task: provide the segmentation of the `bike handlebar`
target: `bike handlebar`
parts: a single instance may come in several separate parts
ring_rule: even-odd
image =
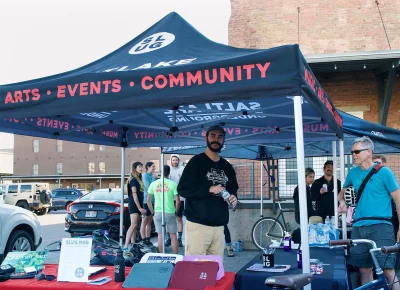
[[[344,239],[340,240],[330,240],[329,243],[330,246],[351,246],[352,244],[352,240],[348,239]]]
[[[391,246],[385,246],[381,247],[381,252],[384,254],[396,253],[400,252],[400,243],[395,244],[397,245]]]

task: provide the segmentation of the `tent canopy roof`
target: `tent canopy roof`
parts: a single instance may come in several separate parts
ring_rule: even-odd
[[[296,44],[268,49],[248,49],[236,48],[216,43],[206,38],[176,13],[171,13],[125,45],[99,60],[72,71],[48,77],[19,83],[0,86],[0,111],[3,117],[0,121],[0,131],[49,138],[114,146],[164,146],[176,143],[183,145],[203,145],[204,130],[210,125],[218,123],[224,126],[228,133],[228,140],[234,144],[245,144],[249,142],[280,142],[295,141],[293,96],[303,96],[302,112],[306,141],[321,140],[333,140],[342,136],[342,119],[316,79]],[[312,132],[311,125],[318,129]]]

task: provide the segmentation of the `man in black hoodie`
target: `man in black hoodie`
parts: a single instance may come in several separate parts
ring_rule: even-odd
[[[178,186],[178,194],[186,199],[184,214],[186,217],[185,233],[186,237],[185,250],[185,255],[219,255],[223,258],[224,248],[224,225],[228,224],[229,220],[229,214],[228,205],[221,195],[224,190],[230,193],[229,201],[235,208],[237,201],[237,194],[238,186],[235,172],[231,164],[222,158],[218,154],[223,146],[225,138],[225,132],[223,128],[215,124],[208,129],[205,137],[207,144],[207,148],[205,152],[195,156],[189,161],[184,170]]]
[[[323,169],[325,174],[320,178],[315,180],[311,187],[311,191],[313,200],[316,200],[316,207],[318,216],[325,220],[326,216],[334,216],[335,209],[334,198],[334,189],[333,166],[333,160],[327,160],[324,165]],[[341,192],[341,182],[338,178],[337,183],[337,193]]]

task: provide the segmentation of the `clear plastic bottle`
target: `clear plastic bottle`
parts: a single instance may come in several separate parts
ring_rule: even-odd
[[[325,224],[328,225],[330,225],[331,224],[331,220],[329,216],[326,216],[325,220]]]

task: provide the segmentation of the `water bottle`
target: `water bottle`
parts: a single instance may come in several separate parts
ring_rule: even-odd
[[[291,237],[289,233],[287,232],[285,232],[284,243],[284,251],[288,252],[291,251]]]
[[[117,282],[124,282],[125,280],[125,260],[123,256],[123,252],[121,248],[119,248],[117,252],[117,255],[115,259],[114,266],[114,281]]]
[[[302,269],[302,255],[301,244],[300,244],[298,249],[297,256],[297,265],[299,269]]]
[[[221,195],[225,202],[226,201],[228,204],[229,208],[232,208],[233,210],[233,207],[230,201],[229,202],[230,193],[228,191],[224,190],[221,193]]]
[[[326,216],[325,220],[325,224],[328,225],[330,225],[331,221],[329,217],[330,216]]]

